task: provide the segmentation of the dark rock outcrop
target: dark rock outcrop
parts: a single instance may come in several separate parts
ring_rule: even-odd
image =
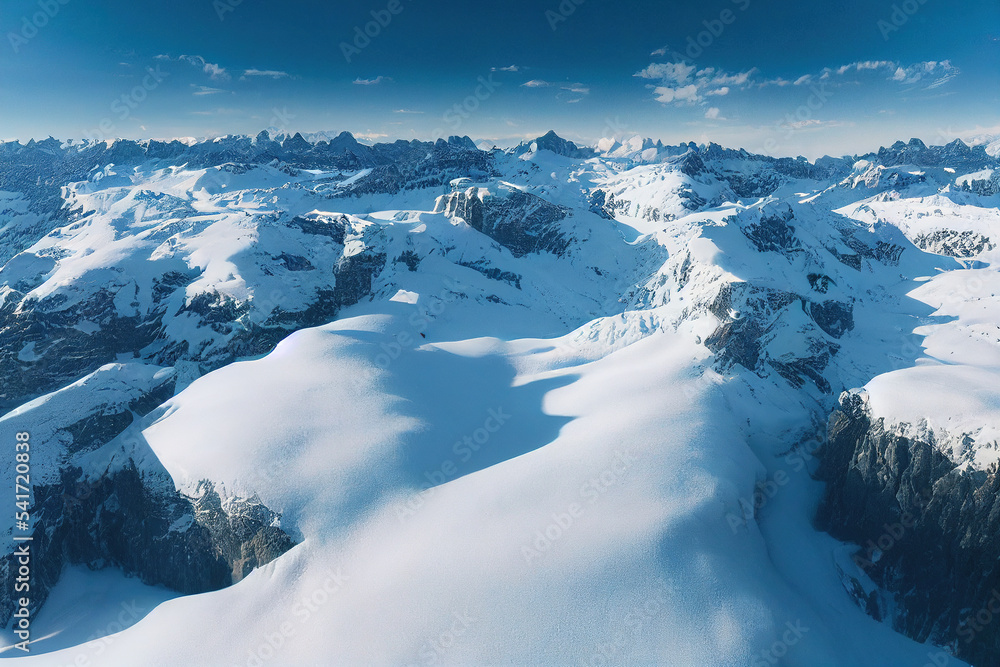
[[[998,164],[997,160],[986,153],[985,146],[970,146],[957,139],[944,146],[927,146],[921,140],[913,138],[908,142],[898,141],[889,147],[883,147],[876,153],[863,156],[863,158],[883,166],[912,165],[923,167],[947,167],[969,171],[981,169]]]
[[[568,213],[564,208],[548,202],[532,194],[514,190],[483,199],[476,188],[471,188],[465,192],[456,193],[440,198],[436,211],[445,213],[448,217],[461,218],[473,228],[490,237],[508,249],[514,256],[519,257],[532,253],[547,252],[560,256],[569,248],[570,240],[559,223],[567,217]]]
[[[977,233],[967,230],[939,230],[923,234],[914,239],[914,245],[926,251],[957,258],[970,258],[994,249],[995,245],[989,238]]]
[[[148,367],[110,365],[15,416],[4,417],[5,426],[18,431],[31,424],[32,435],[45,442],[48,451],[32,460],[30,521],[31,529],[31,613],[42,608],[67,565],[82,565],[94,570],[113,567],[150,585],[162,585],[186,595],[218,590],[241,580],[255,568],[274,560],[295,544],[280,527],[280,517],[255,498],[221,498],[210,481],[201,482],[192,498],[181,494],[140,435],[126,432],[136,419],[147,414],[173,395],[174,374]],[[15,608],[14,585],[19,565],[10,544],[0,558],[0,626],[7,626]]]
[[[762,213],[759,222],[749,224],[741,228],[743,232],[759,252],[789,252],[800,248],[801,244],[795,234],[795,229],[789,224],[794,218],[794,213],[790,207],[784,210],[775,212],[769,215]]]
[[[546,150],[567,157],[577,159],[587,159],[595,156],[595,150],[588,148],[582,148],[576,145],[574,142],[568,141],[560,137],[554,131],[550,131],[543,136],[536,139],[528,144],[523,144],[515,150],[515,154],[522,154],[532,150]]]
[[[880,588],[859,603],[878,619],[887,619],[897,630],[918,641],[948,647],[957,656],[976,665],[993,664],[1000,651],[1000,624],[984,621],[980,611],[996,601],[1000,587],[1000,473],[995,465],[984,472],[960,469],[932,443],[906,438],[871,414],[866,398],[860,393],[844,393],[840,407],[830,418],[828,441],[819,452],[821,464],[817,474],[828,486],[817,516],[817,525],[840,539],[860,545],[852,563]],[[852,588],[864,588],[855,576]]]
[[[799,328],[799,334],[805,338],[805,354],[768,348],[777,333],[784,325],[783,320],[792,316],[791,309],[797,307],[809,314],[814,307],[824,314],[821,318],[828,327],[847,326],[841,319],[846,313],[830,306],[816,305],[796,294],[741,282],[724,285],[709,309],[720,321],[720,326],[706,339],[705,344],[716,356],[722,368],[727,369],[737,364],[753,372],[762,373],[769,367],[795,387],[803,387],[807,380],[812,382],[821,393],[828,393],[832,387],[823,374],[832,359],[840,350],[840,346],[828,339],[826,331],[816,322]]]

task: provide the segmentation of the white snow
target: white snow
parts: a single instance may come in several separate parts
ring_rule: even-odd
[[[915,643],[865,615],[844,589],[845,545],[813,529],[811,521],[824,487],[809,476],[816,460],[794,446],[810,438],[823,405],[812,387],[796,392],[778,376],[716,369],[704,342],[720,323],[707,309],[725,282],[743,282],[854,305],[855,328],[836,341],[842,349],[824,376],[836,387],[866,386],[876,416],[932,434],[954,457],[978,467],[995,460],[1000,408],[1000,335],[994,250],[977,255],[978,266],[919,252],[905,241],[938,229],[997,235],[997,209],[919,189],[919,196],[872,197],[868,187],[885,169],[858,163],[846,189],[791,180],[769,201],[723,202],[693,215],[683,204],[686,188],[707,201],[723,196],[725,187],[686,176],[667,164],[625,164],[669,158],[639,141],[601,143],[607,157],[580,162],[542,151],[499,158],[505,175],[487,183],[455,182],[483,194],[516,187],[574,211],[564,224],[575,236],[568,255],[514,257],[490,239],[433,211],[441,189],[330,200],[305,186],[353,183],[364,176],[305,171],[294,178],[268,167],[238,175],[216,170],[164,170],[77,184],[73,200],[93,215],[32,247],[34,255],[58,247],[69,252],[32,294],[72,293],[74,284],[114,283],[123,310],[148,303],[146,284],[164,263],[198,275],[186,298],[212,289],[240,301],[280,291],[286,309],[305,305],[299,290],[315,277],[265,275],[277,247],[329,270],[335,258],[268,221],[270,214],[352,216],[345,256],[376,248],[392,260],[408,249],[421,256],[420,269],[379,277],[370,299],[344,311],[335,323],[294,333],[261,359],[236,363],[197,379],[193,367],[177,368],[183,391],[136,427],[179,488],[188,492],[208,478],[227,496],[257,494],[301,545],[228,590],[167,600],[101,647],[101,665],[179,665],[418,664],[923,665],[939,650]],[[783,199],[795,203],[800,252],[758,252],[742,230]],[[793,307],[765,335],[778,360],[808,355],[809,316]],[[76,397],[58,391],[3,418],[13,428],[30,421],[40,440]],[[897,264],[865,261],[860,272],[829,253],[854,254],[846,239],[853,232],[905,247]],[[127,590],[74,573],[51,603],[46,633],[60,630],[59,612],[90,585]],[[587,198],[598,187],[625,203],[612,222],[588,211]],[[166,328],[175,338],[208,345],[214,334],[178,316]],[[92,383],[121,375],[140,385],[160,370],[120,366],[80,382]],[[80,650],[66,638],[65,650],[19,661],[25,664],[71,664]],[[759,481],[773,481],[778,493],[756,512],[746,510]],[[488,278],[472,267],[481,262],[519,276],[521,287]],[[813,293],[807,275],[820,269],[831,282],[824,294]],[[166,198],[136,205],[137,191],[124,178]],[[913,331],[924,337],[922,350],[909,342]],[[84,625],[66,621],[65,638]]]

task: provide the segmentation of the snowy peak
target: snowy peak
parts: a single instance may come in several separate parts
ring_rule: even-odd
[[[912,165],[923,167],[947,167],[966,171],[985,168],[997,164],[997,160],[986,152],[985,146],[970,146],[958,139],[944,146],[927,146],[920,140],[915,138],[906,143],[899,141],[888,148],[883,147],[876,153],[861,157],[883,166]]]
[[[544,135],[527,144],[523,144],[515,150],[515,154],[523,154],[529,152],[535,152],[543,150],[548,151],[566,157],[577,159],[586,159],[593,156],[594,152],[592,149],[578,147],[575,143],[566,140],[560,137],[554,131],[550,131]]]

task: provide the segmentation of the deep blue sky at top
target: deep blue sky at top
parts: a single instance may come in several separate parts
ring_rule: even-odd
[[[570,138],[592,142],[603,136],[640,134],[670,142],[707,140],[779,154],[816,156],[864,151],[886,142],[917,136],[933,142],[1000,128],[1000,6],[999,0],[844,0],[825,2],[794,0],[712,0],[688,3],[644,0],[566,0],[537,1],[519,0],[471,3],[448,0],[397,0],[402,9],[348,62],[341,48],[380,11],[385,19],[390,1],[238,0],[4,0],[0,6],[0,139],[40,137],[166,137],[253,133],[269,126],[292,131],[348,130],[372,140],[458,134],[508,143],[553,129]],[[166,76],[160,82],[146,76],[150,67]]]

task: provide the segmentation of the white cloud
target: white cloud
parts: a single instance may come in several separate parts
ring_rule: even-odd
[[[735,88],[742,88],[749,85],[757,69],[752,69],[737,73],[729,73],[710,67],[699,70],[692,65],[679,61],[667,63],[653,63],[633,75],[638,78],[658,80],[662,85],[650,85],[658,102],[665,104],[689,105],[700,102],[706,97],[727,95]]]
[[[224,80],[230,78],[226,70],[226,69],[216,64],[206,62],[204,66],[204,71],[214,80]]]
[[[209,87],[200,85],[192,84],[192,88],[196,89],[193,95],[200,96],[216,94],[224,93],[228,91],[222,89]]]
[[[377,85],[387,82],[392,82],[392,78],[380,75],[376,77],[371,79],[365,79],[359,77],[352,82],[356,85],[362,85],[366,86]]]
[[[949,60],[939,61],[925,61],[912,64],[907,66],[895,61],[871,60],[850,63],[836,68],[825,68],[819,78],[823,80],[830,79],[833,75],[844,76],[850,73],[877,72],[884,72],[888,80],[906,85],[914,85],[928,78],[932,78],[932,82],[924,87],[928,89],[937,87],[946,83],[960,74],[960,70],[952,65]]]
[[[680,103],[685,102],[692,103],[701,99],[698,93],[698,87],[692,84],[681,88],[658,87],[654,89],[658,101],[665,104],[670,103]]]
[[[833,127],[849,127],[855,124],[851,122],[832,120],[827,121],[816,119],[806,119],[806,120],[787,122],[782,123],[779,127],[785,130],[795,130],[818,129]]]
[[[696,69],[693,65],[689,65],[683,62],[676,62],[674,63],[652,63],[646,68],[638,72],[633,76],[649,79],[658,79],[668,83],[679,84],[683,84],[687,82]],[[712,71],[710,67],[708,71]]]
[[[401,114],[423,114],[426,112],[406,109],[399,109],[394,111],[394,113]]]
[[[542,80],[531,80],[521,85],[524,87],[535,88],[546,87],[550,87],[552,84],[549,82]]]
[[[860,83],[871,80],[871,75],[884,75],[883,80],[905,85],[918,85],[926,91],[945,85],[961,72],[948,61],[929,61],[906,65],[894,61],[880,60],[855,61],[835,68],[827,67],[817,73],[808,73],[789,78],[760,79],[758,70],[754,68],[741,72],[728,72],[712,67],[698,68],[682,60],[673,62],[652,63],[632,76],[656,82],[647,85],[660,103],[681,106],[705,103],[706,98],[725,95],[755,86],[759,88],[813,85],[843,79],[845,83]],[[544,82],[534,82],[540,85],[551,85]]]
[[[756,72],[756,67],[750,70],[736,74],[727,74],[720,72],[716,72],[710,78],[708,83],[713,86],[723,85],[738,86],[743,86],[747,85],[750,79]]]
[[[491,68],[491,71],[497,72],[495,71],[511,72],[515,73],[520,71],[519,67],[515,65],[510,65],[512,66],[500,67],[499,68],[495,67]]]
[[[200,69],[214,81],[227,81],[231,78],[228,72],[225,68],[218,64],[208,62],[203,56],[197,55],[181,55],[175,59],[168,55],[164,54],[154,55],[154,60],[162,61],[181,62],[186,62],[195,67]]]
[[[958,76],[958,72],[954,73],[950,73],[946,74],[935,80],[931,83],[925,86],[925,90],[929,90],[937,88],[945,84],[957,76]]]
[[[705,118],[710,119],[720,119],[720,109],[716,107],[710,107],[705,114]]]
[[[243,72],[242,78],[245,79],[249,77],[265,77],[275,79],[285,78],[291,76],[285,71],[267,70],[249,69]]]
[[[206,61],[204,57],[196,55],[183,55],[178,59],[185,61],[194,66],[202,69],[204,73],[208,74],[211,79],[217,81],[222,81],[229,80],[230,77],[226,69],[220,65]]]
[[[907,67],[896,66],[892,78],[906,85],[915,85],[929,78],[933,80],[924,87],[928,89],[936,88],[946,83],[960,74],[960,70],[952,65],[948,59],[943,61],[928,61],[911,65]]]

